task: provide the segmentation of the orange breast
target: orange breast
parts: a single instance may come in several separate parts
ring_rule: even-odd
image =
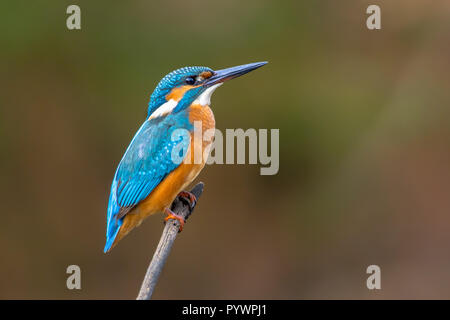
[[[194,131],[191,135],[190,146],[184,162],[182,163],[163,180],[151,193],[125,216],[121,227],[112,247],[131,230],[136,226],[139,226],[142,221],[148,216],[159,212],[163,212],[165,208],[169,207],[179,192],[184,190],[197,176],[203,168],[207,159],[203,156],[195,163],[196,158],[193,157],[197,154],[209,154],[209,149],[213,140],[212,136],[205,141],[202,134],[195,134]],[[189,119],[191,123],[198,121],[197,131],[201,126],[201,130],[204,134],[208,130],[215,128],[215,120],[212,111],[208,106],[193,105],[188,108],[189,114]]]

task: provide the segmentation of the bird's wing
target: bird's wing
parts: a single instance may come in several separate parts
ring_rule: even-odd
[[[170,115],[145,121],[133,139],[123,157],[118,167],[112,184],[108,208],[107,225],[107,239],[114,239],[121,224],[123,218],[127,213],[130,210],[149,195],[152,191],[168,174],[178,167],[185,156],[189,146],[190,141],[189,132],[185,130],[174,131],[182,128],[187,129],[188,123],[182,123],[176,118]]]

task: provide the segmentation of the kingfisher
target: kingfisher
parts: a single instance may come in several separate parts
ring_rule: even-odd
[[[196,202],[195,195],[184,190],[197,176],[205,165],[209,152],[213,138],[205,139],[201,135],[195,134],[196,130],[206,131],[215,129],[215,119],[210,106],[211,94],[226,81],[241,76],[266,64],[268,62],[257,62],[214,71],[212,68],[197,66],[180,68],[164,76],[151,95],[148,107],[146,119],[137,132],[126,150],[116,170],[111,187],[107,213],[106,241],[104,252],[108,252],[126,235],[134,228],[140,225],[146,217],[159,212],[167,214],[165,220],[174,219],[180,221],[180,232],[185,222],[183,218],[170,210],[171,203],[179,195],[187,197],[192,203]],[[197,154],[202,154],[201,161],[193,161],[189,158]]]

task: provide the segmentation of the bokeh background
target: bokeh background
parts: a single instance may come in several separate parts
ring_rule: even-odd
[[[194,214],[178,238],[153,296],[159,299],[221,299],[450,298],[450,4],[447,0],[349,1],[237,1],[16,1],[1,1],[0,38],[0,188],[1,210],[0,237],[0,298],[113,299],[134,299],[160,236],[163,215],[151,216],[107,255],[103,253],[107,199],[114,170],[133,135],[144,120],[149,96],[163,75],[185,65],[203,65],[220,68],[262,60],[271,61],[266,67],[221,86],[212,99],[218,128],[280,128],[280,170],[276,176],[259,176],[259,165],[210,165],[198,177],[207,186]],[[370,31],[365,27],[367,5],[377,4],[381,6],[382,30]],[[82,30],[66,30],[67,5],[78,4],[82,12]],[[66,289],[66,268],[75,263],[82,269],[82,290]],[[372,264],[381,266],[381,290],[369,291],[366,287],[366,267]]]

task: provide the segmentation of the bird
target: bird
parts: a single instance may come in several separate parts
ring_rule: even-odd
[[[203,168],[207,159],[203,155],[201,161],[186,161],[195,154],[208,155],[213,138],[204,140],[195,136],[195,130],[215,130],[215,118],[210,106],[211,94],[225,82],[238,77],[263,66],[268,62],[264,61],[217,70],[201,66],[184,67],[171,72],[162,78],[150,96],[146,119],[134,136],[120,161],[115,173],[111,187],[107,210],[106,241],[104,252],[109,252],[125,236],[133,229],[141,224],[145,218],[159,212],[167,214],[165,220],[174,219],[180,221],[180,232],[183,228],[185,220],[170,210],[170,205],[178,195],[187,197],[192,203],[196,201],[195,196],[184,190],[197,176]],[[200,128],[193,123],[197,121],[201,124]]]

